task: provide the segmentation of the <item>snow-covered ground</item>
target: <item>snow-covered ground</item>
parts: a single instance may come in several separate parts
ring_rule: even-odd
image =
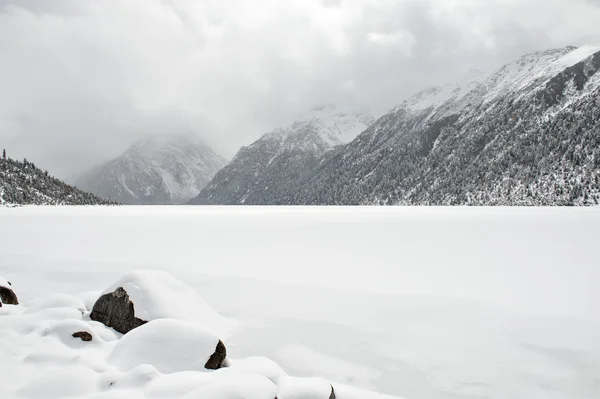
[[[78,295],[82,292],[104,290],[126,272],[141,269],[164,269],[194,289],[209,305],[224,316],[240,322],[234,334],[227,339],[228,354],[235,359],[267,355],[292,376],[321,376],[333,382],[412,399],[501,398],[600,398],[600,270],[596,247],[600,230],[600,209],[332,208],[115,207],[111,208],[26,207],[0,209],[0,275],[10,280],[24,307],[39,308],[36,298],[46,298],[58,293]],[[41,376],[35,373],[48,365],[49,353],[20,353],[15,333],[4,325],[0,330],[0,387],[21,384],[17,396],[27,398],[50,397],[48,391],[69,370],[60,367]],[[169,387],[190,385],[192,380],[169,377],[155,382],[147,397],[175,396]],[[121,376],[121,384],[134,387],[151,378],[152,370],[142,368]],[[89,369],[71,377],[80,382],[73,386],[73,395],[85,394],[84,386],[98,370]],[[61,361],[68,364],[71,348],[66,348]]]

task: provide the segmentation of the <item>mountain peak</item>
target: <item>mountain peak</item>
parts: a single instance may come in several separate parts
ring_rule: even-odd
[[[352,140],[374,122],[374,118],[367,112],[329,104],[313,108],[290,124],[266,134],[247,147],[242,148],[230,163],[218,173],[193,202],[207,204],[216,203],[220,204],[241,203],[250,204],[254,203],[284,184],[293,186],[314,168],[319,157],[337,147]],[[289,176],[285,182],[279,181],[282,175]]]
[[[78,180],[78,186],[83,187],[94,193],[117,199],[121,202],[129,204],[175,204],[184,203],[195,197],[221,167],[227,162],[212,150],[198,135],[191,134],[174,134],[152,135],[141,138],[119,157],[93,169]]]

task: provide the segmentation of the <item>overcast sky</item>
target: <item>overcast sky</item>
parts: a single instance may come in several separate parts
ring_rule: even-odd
[[[7,147],[10,156],[26,157],[61,177],[76,175],[89,166],[119,154],[139,135],[196,131],[218,150],[229,156],[265,132],[290,121],[312,107],[323,103],[354,104],[382,112],[423,88],[452,79],[472,68],[491,70],[525,53],[573,44],[600,43],[600,0],[155,0],[0,0],[0,147]]]

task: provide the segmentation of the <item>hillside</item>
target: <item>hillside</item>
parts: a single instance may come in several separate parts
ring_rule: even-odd
[[[304,180],[312,174],[323,156],[337,147],[349,142],[375,121],[370,114],[363,111],[346,110],[331,104],[313,109],[289,125],[266,134],[248,147],[243,147],[226,167],[219,171],[213,179],[191,203],[198,204],[256,204],[277,202],[284,197],[287,191],[294,189],[296,184]]]
[[[101,198],[73,187],[49,175],[47,171],[43,171],[27,160],[19,161],[2,157],[0,161],[0,206],[27,205],[107,205],[116,203]]]

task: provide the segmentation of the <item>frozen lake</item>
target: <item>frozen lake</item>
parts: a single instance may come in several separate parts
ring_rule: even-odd
[[[244,327],[230,340],[231,356],[265,355],[275,359],[290,372],[299,375],[320,375],[339,382],[410,398],[591,398],[600,396],[600,289],[598,245],[600,234],[600,209],[409,208],[120,207],[116,208],[29,207],[0,210],[0,274],[14,282],[22,301],[58,292],[76,293],[102,289],[128,270],[165,269],[194,288],[217,310],[242,322]]]

